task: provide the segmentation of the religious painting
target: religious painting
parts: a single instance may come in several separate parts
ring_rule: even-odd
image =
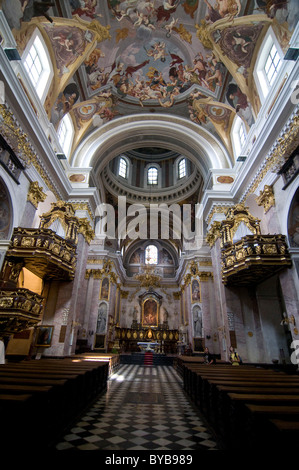
[[[107,314],[108,306],[105,302],[101,302],[99,305],[98,312],[97,323],[96,330],[96,334],[104,334],[106,333],[107,325]]]
[[[204,350],[204,338],[194,338],[193,343],[193,351],[196,352],[203,352]]]
[[[142,261],[142,253],[140,249],[138,250],[136,250],[131,256],[130,260],[130,264],[140,264]]]
[[[223,53],[227,55],[228,58],[239,66],[238,70],[242,71],[244,76],[248,77],[248,70],[250,66],[254,52],[255,46],[257,42],[264,25],[262,21],[258,24],[252,25],[237,25],[225,28],[221,32],[218,30],[214,32],[214,40],[218,43],[221,48]]]
[[[72,108],[79,98],[79,93],[78,86],[74,82],[69,83],[59,95],[53,107],[52,112],[52,117],[51,115],[52,122],[55,126],[68,112],[70,112]]]
[[[157,301],[151,298],[145,300],[142,305],[142,326],[147,326],[158,327],[158,323],[159,305]]]
[[[89,31],[87,32],[80,28],[64,25],[51,26],[45,25],[44,28],[48,35],[52,45],[58,71],[59,75],[61,76],[65,73],[69,73],[69,67],[74,64],[80,55],[84,53],[86,46],[92,42],[94,34]]]
[[[254,123],[254,119],[251,105],[248,101],[247,97],[241,90],[236,83],[232,82],[228,86],[226,92],[226,99],[229,104],[235,109],[237,114],[239,115],[241,119],[245,120],[249,128]]]
[[[106,337],[106,335],[98,334],[95,335],[94,349],[105,349]]]
[[[201,301],[200,289],[200,285],[198,280],[193,280],[191,284],[191,299],[192,303],[199,302]]]
[[[36,336],[35,346],[40,347],[50,347],[51,345],[54,327],[55,326],[50,326],[42,325],[44,326],[37,327]]]
[[[161,264],[171,265],[173,264],[173,260],[171,256],[167,250],[163,249],[162,253],[161,254]]]
[[[109,300],[110,288],[110,283],[109,278],[104,278],[101,283],[100,296],[100,298],[105,300]]]
[[[102,16],[99,12],[98,9],[97,0],[89,1],[91,0],[69,0],[70,5],[72,10],[72,14],[73,16],[77,15],[85,20],[92,19],[92,20]]]

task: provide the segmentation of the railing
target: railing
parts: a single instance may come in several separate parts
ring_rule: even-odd
[[[224,284],[234,284],[238,285],[255,284],[261,282],[276,273],[287,267],[291,267],[292,263],[286,242],[286,237],[283,235],[247,235],[235,243],[223,248],[221,253],[222,261],[222,279]]]
[[[187,198],[194,193],[195,189],[199,187],[202,182],[202,178],[200,173],[196,168],[192,173],[181,185],[164,188],[151,188],[150,193],[148,188],[136,187],[129,186],[124,181],[120,185],[120,180],[112,173],[110,169],[106,167],[103,172],[102,175],[104,185],[115,197],[120,196],[125,196],[128,202],[145,204],[174,203]]]
[[[0,337],[7,336],[24,330],[35,325],[40,321],[43,311],[43,303],[44,299],[42,296],[23,288],[17,289],[0,289]]]
[[[19,227],[14,229],[11,246],[7,253],[7,257],[23,258],[26,267],[40,277],[51,279],[59,279],[70,280],[74,278],[76,263],[76,249],[75,245],[59,236],[55,232],[50,229],[38,228],[39,229],[29,228],[21,228]]]

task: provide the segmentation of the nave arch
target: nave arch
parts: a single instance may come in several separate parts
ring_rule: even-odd
[[[200,171],[206,182],[210,169],[217,169],[232,168],[235,163],[224,147],[212,134],[203,128],[185,119],[174,116],[158,115],[150,116],[143,114],[139,114],[128,117],[116,119],[95,130],[86,138],[71,157],[69,163],[73,168],[92,168],[97,179],[108,162],[120,154],[138,147],[159,147],[175,151],[190,159]]]

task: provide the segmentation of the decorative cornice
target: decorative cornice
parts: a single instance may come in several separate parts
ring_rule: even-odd
[[[43,167],[36,153],[31,145],[28,137],[18,124],[12,112],[4,105],[0,104],[0,115],[3,122],[0,121],[0,129],[2,134],[27,169],[31,165],[33,165],[47,186],[53,193],[58,200],[61,199],[59,192]]]
[[[215,214],[226,214],[229,209],[230,209],[231,205],[223,204],[224,205],[219,204],[221,205],[214,205],[212,209],[208,215],[207,222],[210,223],[212,219]]]
[[[87,269],[85,273],[85,279],[90,279],[88,278],[93,277],[95,279],[101,279],[104,277],[109,277],[110,281],[118,286],[120,289],[122,284],[118,283],[118,278],[117,274],[113,271],[113,268],[115,268],[114,262],[110,259],[106,259],[103,263],[103,267],[100,269]]]
[[[269,152],[260,168],[258,170],[254,179],[251,184],[244,193],[240,201],[241,202],[245,201],[249,194],[254,193],[265,177],[270,171],[278,173],[281,168],[299,144],[299,115],[297,114],[298,110],[296,109],[294,113],[284,128]]]
[[[72,205],[75,211],[79,210],[86,211],[89,215],[91,220],[95,219],[93,214],[88,203],[82,202],[83,203],[75,202],[77,203],[73,202],[72,201]]]

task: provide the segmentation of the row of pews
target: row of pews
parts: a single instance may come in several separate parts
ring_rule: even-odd
[[[221,439],[225,448],[230,449],[242,448],[263,449],[273,446],[288,446],[299,442],[299,376],[296,372],[292,374],[249,365],[233,366],[227,363],[222,363],[214,365],[207,365],[194,358],[180,357],[177,363],[178,372],[182,375],[186,392],[200,409]]]
[[[0,412],[2,429],[1,438],[1,443],[4,449],[11,446],[25,449],[39,447],[48,447],[55,442],[64,429],[68,426],[106,389],[109,376],[119,365],[118,355],[96,355],[88,356],[80,355],[80,356],[57,359],[46,359],[12,362],[0,365]]]

